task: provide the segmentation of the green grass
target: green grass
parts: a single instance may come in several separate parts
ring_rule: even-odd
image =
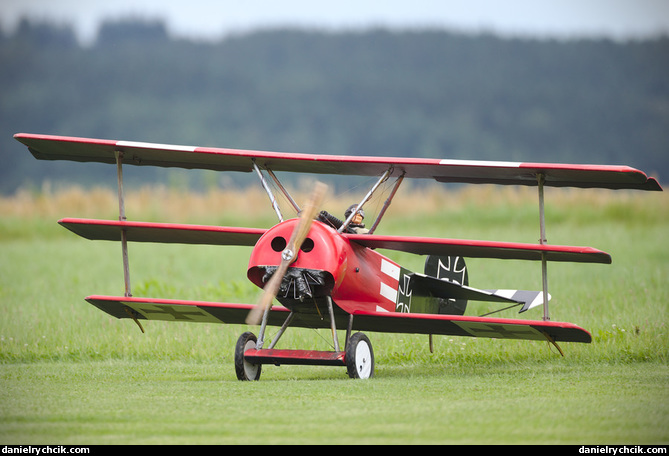
[[[16,443],[112,444],[123,443],[154,444],[289,444],[300,443],[333,444],[470,444],[523,443],[531,444],[598,443],[666,443],[666,407],[659,401],[666,396],[667,369],[648,363],[584,366],[570,362],[491,364],[487,362],[449,365],[419,362],[409,365],[381,364],[376,378],[368,381],[349,381],[338,369],[298,367],[274,368],[269,378],[253,383],[237,382],[229,365],[210,362],[105,360],[82,362],[66,361],[3,365],[3,408],[2,441]]]
[[[376,355],[376,377],[367,381],[351,381],[343,368],[265,365],[260,382],[242,383],[235,379],[232,356],[235,340],[247,328],[240,326],[146,322],[143,335],[131,320],[115,320],[82,301],[87,294],[120,294],[124,291],[118,244],[81,240],[42,216],[0,218],[0,379],[0,444],[41,444],[340,443],[380,444],[449,443],[666,444],[669,440],[669,344],[667,336],[667,309],[669,301],[669,215],[665,196],[646,194],[631,199],[615,192],[598,207],[559,196],[547,200],[549,242],[560,244],[591,245],[613,254],[613,265],[549,264],[552,319],[577,323],[593,333],[593,344],[562,344],[564,359],[545,343],[449,337],[435,337],[435,352],[430,354],[426,336],[369,333]],[[133,294],[190,299],[254,302],[259,292],[245,278],[248,248],[131,244],[130,254]],[[410,224],[391,210],[382,233],[391,233],[536,242],[538,229],[533,202],[522,201],[488,210],[479,202],[442,211],[419,212]],[[539,289],[539,263],[491,260],[468,260],[473,287],[515,286]],[[280,344],[286,347],[328,349],[328,331],[292,330]],[[422,270],[423,257],[392,253],[392,257],[413,270]],[[483,313],[488,307],[471,303],[470,312]],[[526,317],[540,319],[539,310]]]

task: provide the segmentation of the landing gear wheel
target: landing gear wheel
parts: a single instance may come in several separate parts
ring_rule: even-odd
[[[234,358],[235,369],[237,377],[240,381],[256,381],[260,379],[262,365],[250,363],[244,359],[244,354],[247,350],[256,348],[257,338],[252,332],[244,332],[239,338],[236,344]]]
[[[351,336],[347,344],[345,355],[345,359],[347,368],[347,372],[350,378],[354,378],[365,379],[373,377],[374,373],[374,356],[371,343],[365,334],[358,332]]]

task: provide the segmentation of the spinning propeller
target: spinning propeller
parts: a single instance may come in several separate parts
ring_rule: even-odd
[[[300,217],[296,226],[286,247],[281,254],[281,263],[268,282],[265,286],[263,294],[258,304],[249,313],[246,320],[246,324],[255,325],[259,324],[266,309],[269,308],[277,294],[283,279],[290,265],[297,260],[297,253],[309,232],[313,221],[318,211],[327,189],[327,185],[318,181],[312,194],[300,213]]]

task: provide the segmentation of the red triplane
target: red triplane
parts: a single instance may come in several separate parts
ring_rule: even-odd
[[[371,342],[362,331],[428,334],[445,335],[540,340],[590,343],[590,333],[574,324],[550,321],[548,310],[547,261],[611,263],[610,255],[594,248],[550,245],[545,242],[544,186],[619,189],[662,190],[657,181],[638,170],[624,166],[579,165],[298,154],[156,144],[28,134],[17,134],[14,138],[26,145],[37,159],[116,163],[119,195],[119,220],[62,219],[58,223],[88,239],[121,241],[125,284],[124,296],[89,296],[85,300],[113,316],[133,319],[143,331],[141,320],[186,321],[260,325],[258,336],[245,331],[237,341],[234,358],[237,377],[241,380],[259,380],[262,364],[298,364],[346,366],[350,378],[368,378],[374,375],[374,357]],[[374,232],[404,178],[432,179],[441,182],[538,186],[541,241],[535,244],[379,235]],[[268,229],[135,222],[126,220],[123,195],[122,170],[123,164],[251,172],[257,173],[281,222]],[[253,246],[246,276],[264,292],[259,304],[247,304],[160,299],[131,296],[127,247],[129,241]],[[320,209],[325,187],[317,183],[313,196],[300,208],[276,177],[277,171],[316,174],[379,176],[378,181],[343,221]],[[536,260],[542,264],[542,291],[502,290],[481,290],[470,287],[464,257]],[[288,327],[331,328],[333,351],[276,349],[275,345]],[[468,300],[500,302],[503,310],[516,305],[522,312],[539,305],[543,306],[542,320],[515,319],[465,315]],[[353,230],[355,219],[379,185],[392,178],[396,183],[373,225],[362,233]],[[424,273],[410,272],[375,249],[395,250],[426,256]],[[299,216],[285,220],[266,177],[270,178]],[[265,349],[267,325],[281,327]],[[343,347],[338,340],[337,329],[346,329]],[[274,298],[282,304],[273,306]]]

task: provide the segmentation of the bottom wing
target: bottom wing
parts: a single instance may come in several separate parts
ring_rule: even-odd
[[[256,306],[252,304],[220,303],[213,302],[127,297],[103,296],[88,296],[86,301],[103,311],[117,318],[131,318],[139,320],[150,320],[239,324],[244,324],[250,310]],[[290,311],[283,306],[274,306],[271,311],[269,325],[281,325]]]
[[[465,336],[491,338],[535,340],[550,340],[555,341],[591,343],[591,333],[571,323],[485,317],[407,313],[355,312],[354,317],[354,328],[361,330],[400,333],[408,333]]]
[[[448,315],[400,313],[354,312],[352,329],[381,332],[426,334],[515,339],[560,341],[590,343],[591,335],[585,330],[571,323]],[[117,318],[131,318],[137,320],[154,320],[213,323],[244,324],[249,311],[253,308],[254,304],[242,304],[127,297],[99,296],[89,296],[86,301]],[[290,326],[313,328],[330,328],[330,323],[326,319],[322,319],[317,315],[297,314]],[[281,326],[291,311],[282,306],[272,306],[267,325]],[[337,327],[344,328],[348,323],[348,314],[338,314],[336,318]]]

